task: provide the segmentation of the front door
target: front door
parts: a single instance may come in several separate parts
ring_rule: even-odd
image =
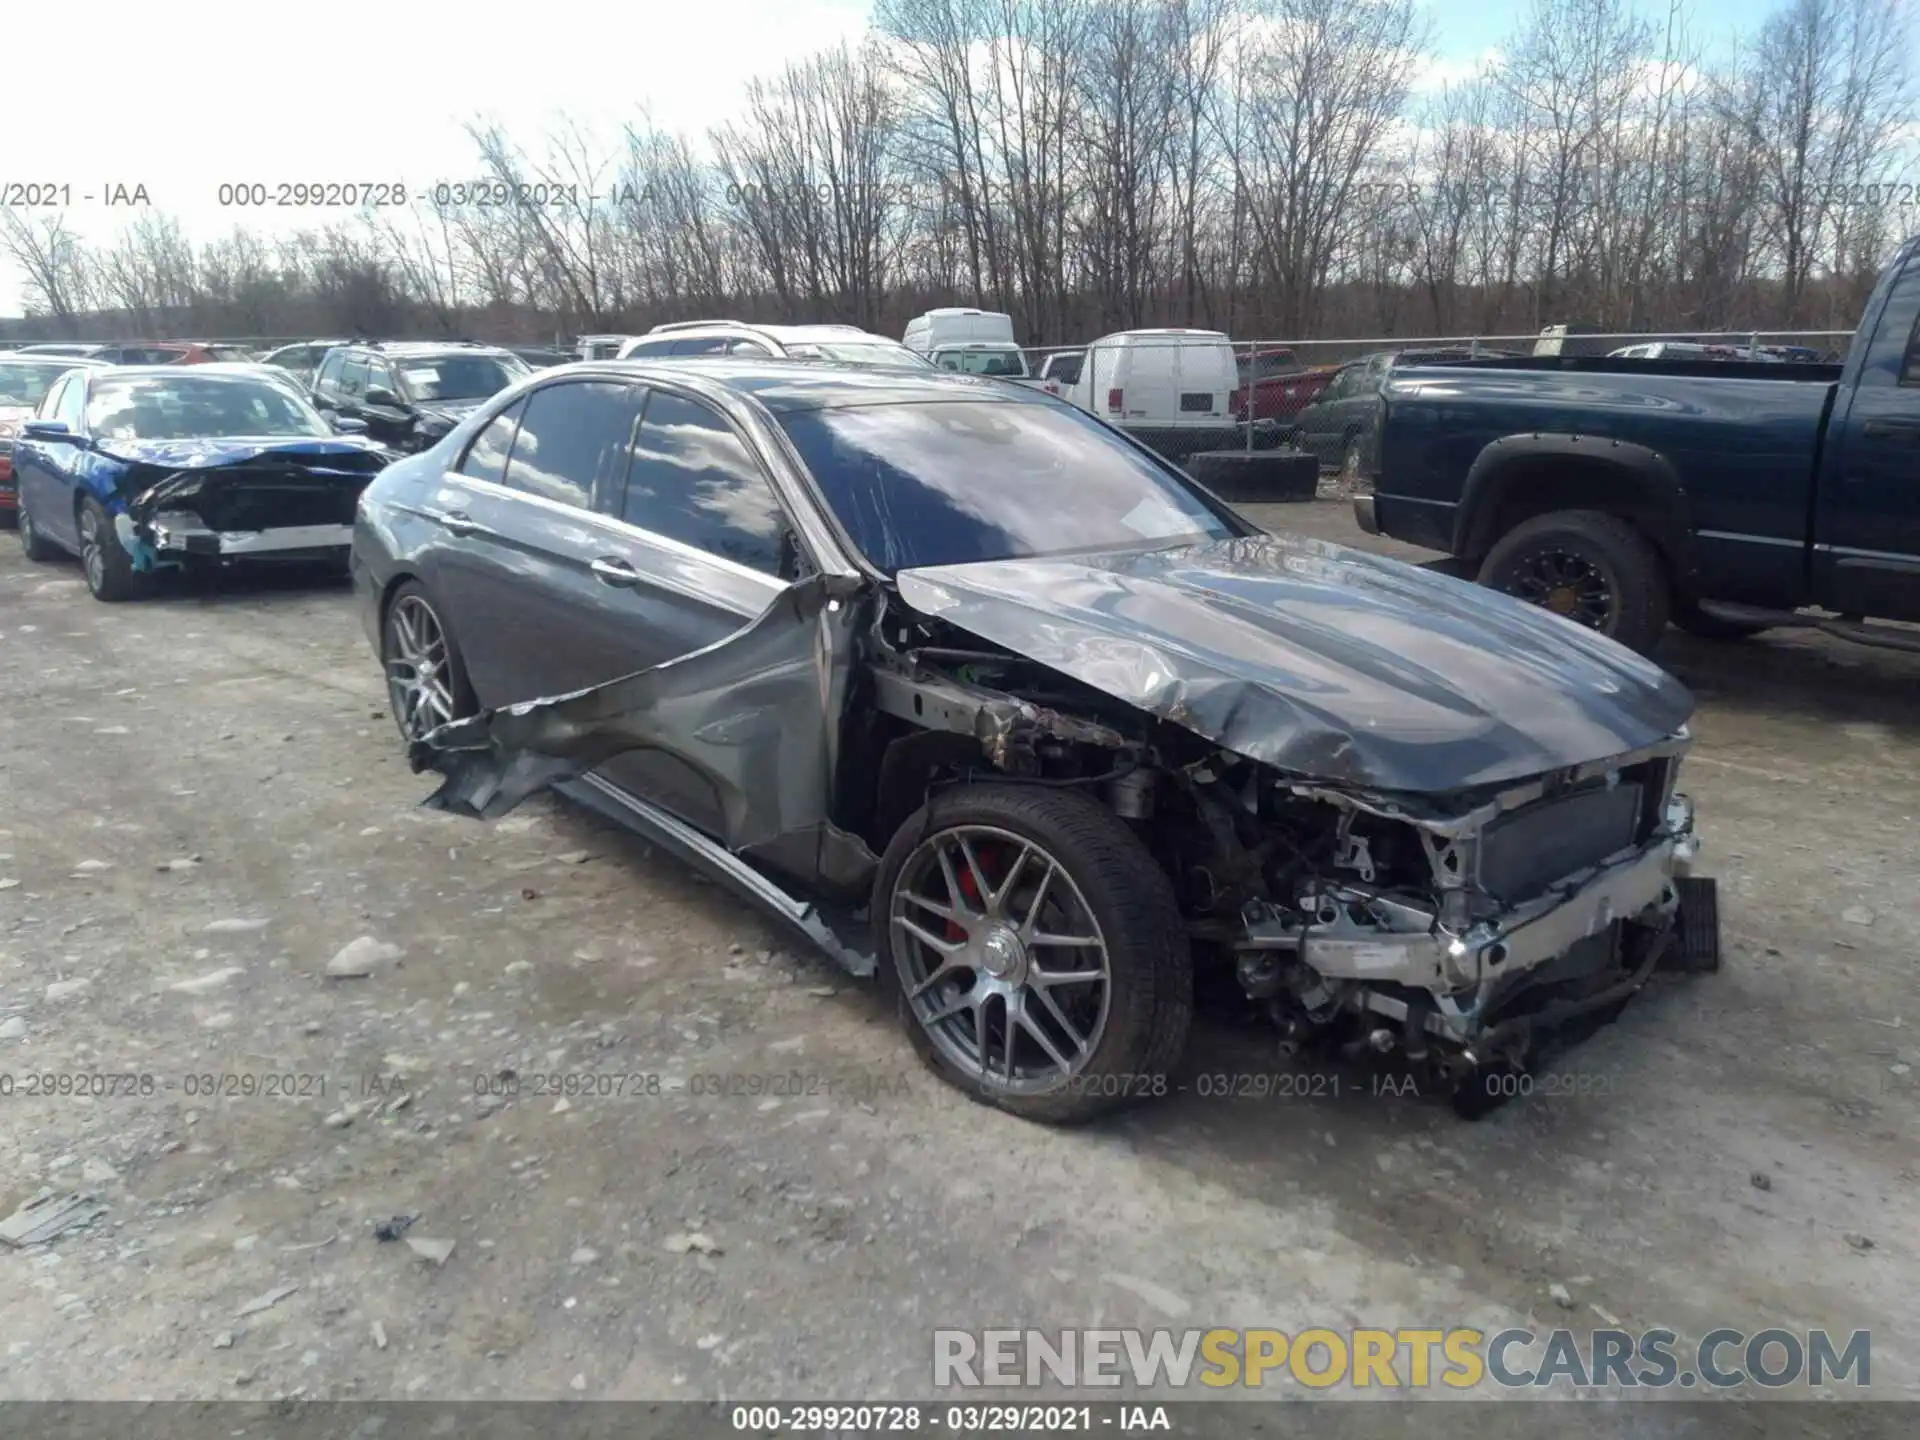
[[[1908,621],[1920,620],[1920,259],[1916,257],[1890,291],[1851,395],[1842,389],[1826,442],[1831,455],[1823,467],[1814,555],[1815,594],[1819,602],[1844,614]]]

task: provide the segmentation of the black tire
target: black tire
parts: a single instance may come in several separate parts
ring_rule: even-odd
[[[427,731],[410,729],[418,710],[410,711],[395,678],[396,661],[400,658],[401,638],[396,631],[397,617],[411,613],[414,606],[423,609],[437,627],[444,650],[444,663],[439,673],[446,677],[446,698],[451,712],[442,722],[470,717],[479,709],[460,651],[437,602],[422,583],[410,579],[394,589],[381,613],[381,654],[383,673],[388,683],[388,707],[404,741],[409,744]]]
[[[1674,614],[1671,623],[1687,633],[1703,639],[1723,641],[1735,641],[1753,637],[1776,628],[1773,623],[1728,620],[1705,613],[1696,608],[1688,607]]]
[[[62,552],[59,547],[42,534],[23,505],[17,511],[15,521],[20,545],[26,560],[37,563],[46,563],[58,558]]]
[[[1059,1125],[1079,1124],[1141,1100],[1165,1095],[1172,1089],[1171,1071],[1184,1053],[1193,1011],[1193,971],[1188,942],[1170,882],[1137,836],[1122,821],[1087,795],[1073,790],[988,783],[939,792],[910,817],[892,837],[875,878],[872,911],[880,981],[922,1061],[938,1076],[981,1102],[1030,1120]],[[911,952],[896,944],[892,918],[896,888],[923,860],[925,846],[970,827],[1004,833],[1043,852],[1072,883],[1067,892],[1048,885],[1049,903],[1082,905],[1104,941],[1107,970],[1104,1019],[1072,1074],[1037,1082],[1018,1093],[960,1064],[935,1040],[909,1000]],[[971,969],[968,993],[985,982],[983,970]],[[1002,1036],[1010,1017],[1001,1000]]]
[[[1553,511],[1524,522],[1499,539],[1479,569],[1478,584],[1539,603],[1546,576],[1576,576],[1577,582],[1546,589],[1556,602],[1542,606],[1587,625],[1644,655],[1652,649],[1667,628],[1671,606],[1670,584],[1663,560],[1651,541],[1630,523],[1601,511]],[[1570,592],[1564,609],[1558,601],[1562,591]]]
[[[1338,474],[1343,481],[1356,482],[1360,479],[1364,460],[1362,436],[1356,431],[1346,436],[1343,446],[1342,459]]]
[[[130,556],[122,545],[112,520],[97,500],[89,496],[82,498],[77,516],[83,573],[90,592],[98,601],[118,603],[144,598],[152,592],[152,575],[135,570]]]

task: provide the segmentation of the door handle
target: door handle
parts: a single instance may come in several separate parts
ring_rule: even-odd
[[[443,513],[439,518],[443,527],[451,533],[458,536],[469,536],[480,532],[483,527],[464,512],[453,511]]]
[[[613,557],[598,557],[591,562],[590,568],[596,579],[605,584],[621,588],[627,588],[637,584],[640,578],[639,572],[626,561]]]
[[[1870,420],[1863,425],[1863,434],[1868,438],[1894,441],[1907,444],[1920,443],[1920,423],[1904,421]]]

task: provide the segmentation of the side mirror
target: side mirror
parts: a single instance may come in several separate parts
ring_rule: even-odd
[[[70,430],[65,421],[35,418],[25,421],[20,431],[24,438],[38,440],[75,443],[77,439]]]
[[[329,417],[333,428],[339,434],[357,434],[364,433],[368,428],[367,422],[360,417],[340,416],[336,415]]]
[[[403,409],[407,408],[402,400],[393,392],[383,387],[372,387],[364,394],[363,403],[370,406],[393,409]]]

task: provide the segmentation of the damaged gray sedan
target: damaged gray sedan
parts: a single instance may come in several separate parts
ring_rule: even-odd
[[[1675,785],[1693,700],[1673,678],[1620,646],[1526,604],[1407,565],[1315,541],[1265,535],[1145,448],[1063,402],[977,378],[721,361],[591,363],[546,371],[499,396],[437,445],[384,471],[361,499],[352,564],[415,768],[444,776],[430,804],[490,819],[551,784],[687,857],[888,990],[922,1058],[947,1080],[1014,1113],[1064,1123],[1167,1089],[1187,1043],[1197,976],[1212,970],[1272,1018],[1290,1049],[1316,1041],[1393,1058],[1473,1104],[1558,1036],[1616,1013],[1660,965],[1713,969],[1719,942],[1711,881],[1692,879],[1692,810]]]

